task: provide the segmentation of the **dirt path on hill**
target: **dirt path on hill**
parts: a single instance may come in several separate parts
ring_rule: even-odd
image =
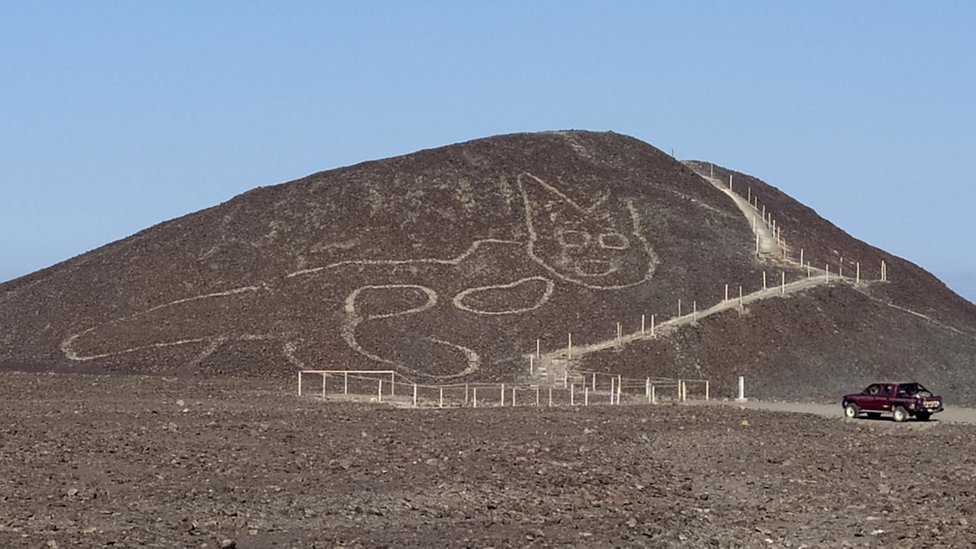
[[[750,224],[754,233],[759,237],[759,255],[779,258],[783,257],[783,251],[773,231],[762,218],[762,214],[743,197],[729,188],[721,180],[696,171],[700,177],[712,184],[715,188],[727,195],[737,206]]]
[[[766,289],[746,294],[741,299],[736,296],[718,303],[708,308],[673,317],[654,326],[653,331],[648,326],[644,333],[637,332],[587,345],[573,346],[572,353],[573,359],[587,354],[625,345],[642,340],[649,340],[672,333],[680,327],[690,325],[710,316],[727,310],[742,307],[762,300],[774,298],[785,298],[793,294],[818,286],[839,282],[854,285],[854,280],[846,277],[828,277],[818,274],[785,284],[771,285]],[[547,384],[558,382],[566,377],[566,368],[570,367],[570,377],[573,368],[568,364],[566,348],[541,354],[535,363],[533,382]],[[862,281],[861,285],[871,284]]]

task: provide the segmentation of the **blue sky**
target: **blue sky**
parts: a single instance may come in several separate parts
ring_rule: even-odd
[[[976,156],[976,3],[968,2],[393,2],[0,2],[0,281],[26,274],[158,223],[223,201],[254,186],[282,182],[325,169],[501,133],[572,128],[615,131],[632,135],[681,157],[709,160],[758,176],[810,206],[854,236],[922,265],[976,301],[976,185],[969,165]]]

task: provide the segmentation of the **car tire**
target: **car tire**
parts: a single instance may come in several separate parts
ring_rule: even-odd
[[[924,422],[929,420],[931,416],[931,414],[927,412],[918,412],[917,414],[916,412],[916,417],[919,421],[923,421]]]
[[[846,403],[844,409],[845,417],[852,419],[857,418],[860,412],[859,408],[855,404],[851,403]]]
[[[893,411],[893,418],[895,422],[903,422],[908,418],[908,414],[906,410],[901,406],[896,406]]]

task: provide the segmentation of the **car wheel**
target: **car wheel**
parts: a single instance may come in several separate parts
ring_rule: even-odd
[[[916,416],[919,421],[928,421],[930,418],[931,414],[927,412],[920,412],[916,414]]]
[[[845,417],[852,419],[857,417],[859,413],[859,410],[856,404],[851,403],[847,403],[844,408]]]
[[[893,412],[893,418],[895,422],[903,422],[908,418],[908,414],[906,410],[901,406],[896,406]]]

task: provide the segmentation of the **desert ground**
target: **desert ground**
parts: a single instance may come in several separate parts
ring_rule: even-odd
[[[240,547],[738,547],[969,547],[976,538],[976,426],[943,421],[897,423],[886,420],[848,420],[811,414],[686,404],[537,408],[404,409],[372,404],[325,402],[313,396],[298,397],[292,382],[250,378],[114,376],[0,372],[0,547]]]

